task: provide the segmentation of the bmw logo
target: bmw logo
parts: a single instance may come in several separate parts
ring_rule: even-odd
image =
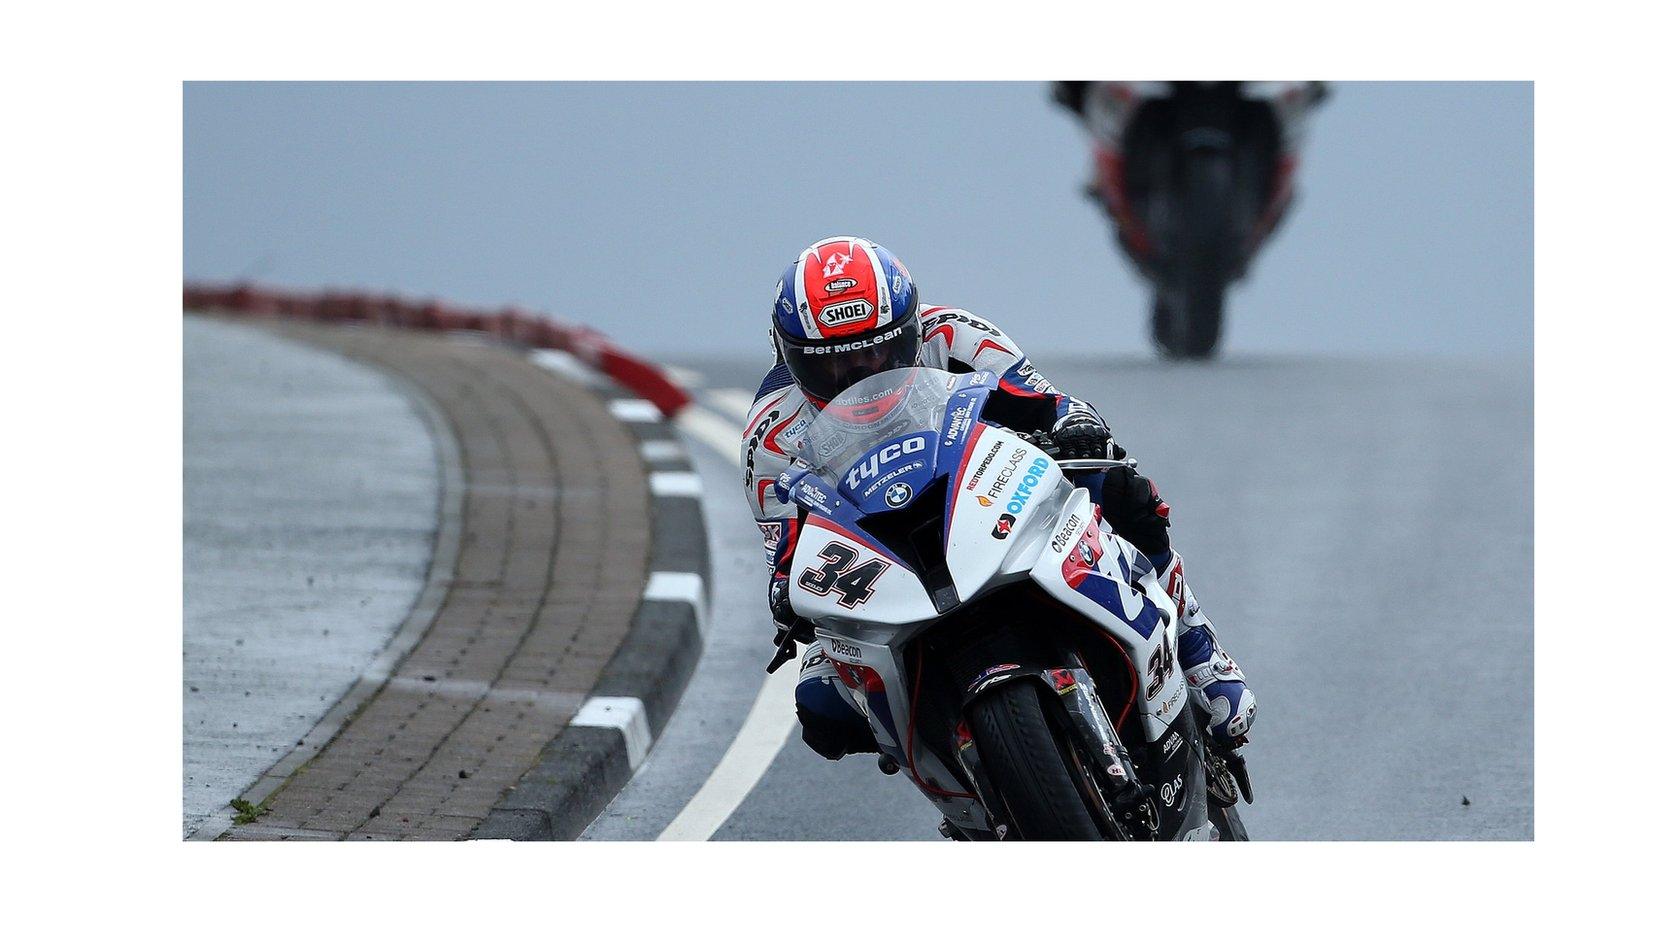
[[[902,481],[894,484],[888,488],[885,494],[885,502],[889,507],[898,508],[909,502],[912,496],[912,490],[910,486]]]

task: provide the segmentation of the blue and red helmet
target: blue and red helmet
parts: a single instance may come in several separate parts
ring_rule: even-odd
[[[922,341],[918,316],[918,292],[907,268],[890,252],[871,241],[853,237],[831,237],[807,247],[777,285],[773,314],[773,333],[779,353],[803,393],[820,407],[855,383],[883,371],[917,365]]]

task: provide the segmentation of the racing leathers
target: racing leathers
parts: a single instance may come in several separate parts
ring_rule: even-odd
[[[798,506],[778,499],[773,485],[792,460],[802,435],[819,411],[799,390],[786,366],[778,363],[766,375],[750,409],[741,447],[744,487],[761,534],[770,576],[768,595],[772,616],[783,639],[794,636],[807,644],[794,699],[806,744],[833,760],[851,752],[876,752],[876,742],[827,652],[807,631],[801,633],[788,601],[789,570],[801,520]],[[1169,509],[1152,482],[1127,464],[1082,479],[1101,504],[1103,516],[1116,533],[1148,556],[1179,608],[1178,656],[1196,700],[1210,715],[1209,733],[1217,744],[1234,747],[1244,741],[1255,712],[1255,701],[1239,668],[1220,646],[1213,628],[1184,581],[1182,559],[1171,549],[1167,533]],[[919,364],[953,372],[988,371],[999,377],[997,393],[988,401],[984,416],[1016,431],[1046,434],[1062,457],[1122,457],[1100,416],[1090,406],[1057,390],[1031,363],[1015,343],[993,324],[963,309],[923,305],[918,309],[922,341]]]

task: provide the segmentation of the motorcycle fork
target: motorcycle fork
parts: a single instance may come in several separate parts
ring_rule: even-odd
[[[1092,774],[1099,779],[1099,791],[1114,817],[1114,825],[1128,834],[1152,835],[1158,822],[1152,803],[1151,787],[1142,783],[1129,753],[1099,697],[1092,676],[1071,654],[1067,660],[1070,666],[1042,669],[1018,666],[982,677],[970,688],[970,696],[1004,678],[1035,676],[1054,696],[1062,711],[1060,723],[1082,749],[1084,757],[1098,763]],[[1001,824],[1002,807],[989,782],[965,720],[959,721],[956,733],[956,755],[963,772],[974,787],[995,833]]]

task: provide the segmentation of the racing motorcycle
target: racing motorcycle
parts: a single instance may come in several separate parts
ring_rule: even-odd
[[[1111,217],[1120,246],[1154,288],[1152,335],[1159,350],[1168,357],[1203,358],[1212,355],[1220,339],[1227,286],[1243,277],[1265,239],[1274,231],[1294,198],[1293,180],[1306,113],[1327,96],[1323,82],[1079,82],[1080,90],[1057,89],[1059,98],[1082,94],[1086,120],[1095,138],[1095,176],[1090,192]]]
[[[1241,757],[1211,751],[1176,656],[1177,608],[1144,555],[1108,529],[1081,478],[1099,477],[1115,460],[1055,460],[1043,440],[982,419],[998,378],[989,372],[958,374],[920,367],[883,372],[847,389],[812,422],[794,461],[774,485],[778,495],[803,509],[791,565],[790,600],[872,729],[884,773],[904,772],[945,817],[940,831],[953,839],[1247,839],[1234,802],[1249,789]],[[770,672],[794,656],[792,640],[783,638]]]

